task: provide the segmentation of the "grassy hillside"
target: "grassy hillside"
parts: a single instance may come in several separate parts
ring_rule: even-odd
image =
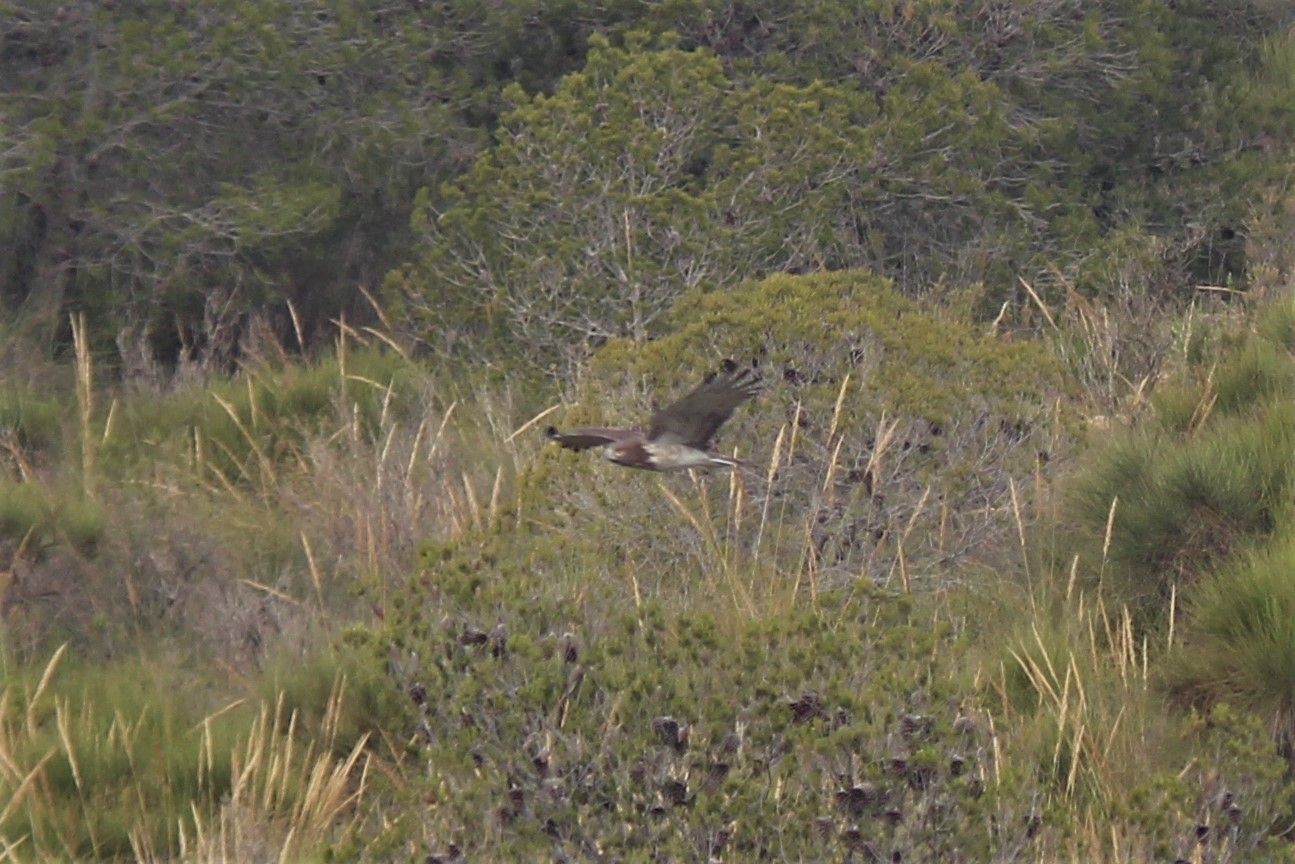
[[[265,363],[237,379],[160,395],[93,386],[61,394],[9,385],[4,541],[14,560],[3,587],[7,628],[0,836],[14,859],[263,857],[740,860],[1288,860],[1290,706],[1281,687],[1286,539],[1287,390],[1295,380],[1288,294],[1277,294],[1254,318],[1212,301],[1143,329],[1162,366],[1157,390],[1093,388],[1102,340],[1091,305],[1052,309],[1057,331],[1038,339],[978,323],[954,306],[905,300],[883,279],[858,272],[764,279],[680,301],[661,340],[607,343],[558,409],[540,386],[448,378],[371,340],[308,366]],[[720,443],[756,466],[732,476],[651,476],[542,446],[542,424],[637,419],[722,358],[754,364],[767,388],[723,430]]]
[[[363,806],[403,736],[399,695],[380,660],[336,641],[342,625],[371,619],[405,589],[421,541],[462,533],[510,472],[497,414],[515,413],[506,386],[479,400],[477,386],[437,376],[394,352],[358,344],[352,333],[329,359],[309,364],[266,363],[232,381],[177,388],[172,392],[101,386],[91,362],[79,363],[74,377],[90,386],[38,389],[15,381],[4,385],[4,494],[0,498],[0,543],[10,564],[0,575],[5,632],[0,710],[0,849],[15,860],[316,858],[327,850],[345,860],[370,842],[375,811]]]
[[[1196,2],[1025,0],[780,4],[765,1],[356,3],[59,4],[14,0],[0,35],[0,665],[0,861],[750,861],[1295,862],[1295,195],[1295,16],[1278,1]],[[725,362],[755,373],[763,387],[721,430],[717,446],[746,463],[735,473],[651,475],[546,444],[545,426],[639,423]]]
[[[737,860],[1142,860],[1207,855],[1206,860],[1286,860],[1288,845],[1275,837],[1292,806],[1287,766],[1271,723],[1227,692],[1187,701],[1167,676],[1201,649],[1183,644],[1182,628],[1203,626],[1166,598],[1151,609],[1124,583],[1138,572],[1115,554],[1135,529],[1092,522],[1093,485],[1116,471],[1125,439],[1088,446],[1085,392],[1045,342],[1002,338],[968,326],[947,309],[924,309],[863,274],[768,279],[680,303],[670,335],[645,345],[610,343],[594,359],[570,422],[632,419],[648,400],[699,374],[709,356],[752,357],[771,380],[767,394],[726,428],[724,441],[760,467],[755,474],[692,479],[627,473],[584,455],[550,451],[520,477],[517,492],[479,532],[427,548],[412,593],[374,638],[399,650],[394,663],[420,730],[406,758],[423,770],[432,808],[407,826],[448,861],[457,847],[471,856],[694,860],[728,855]],[[1249,344],[1226,316],[1211,316],[1218,341]],[[1168,490],[1148,496],[1192,519],[1191,502]],[[1160,573],[1183,604],[1191,585]],[[1162,406],[1135,430],[1171,421]],[[1083,547],[1078,526],[1096,530],[1097,547]],[[1186,457],[1162,448],[1147,450],[1162,463]],[[1081,552],[1059,555],[1060,536]]]

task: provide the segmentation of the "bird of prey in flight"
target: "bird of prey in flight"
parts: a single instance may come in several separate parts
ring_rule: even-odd
[[[734,468],[743,464],[738,459],[711,452],[712,440],[716,432],[738,406],[759,392],[760,382],[750,369],[738,370],[733,361],[726,361],[720,372],[711,374],[696,388],[670,405],[658,411],[650,418],[646,432],[636,428],[578,427],[562,433],[551,425],[545,431],[546,437],[566,449],[576,450],[603,447],[603,457],[621,466],[656,471],[667,471],[698,468]]]

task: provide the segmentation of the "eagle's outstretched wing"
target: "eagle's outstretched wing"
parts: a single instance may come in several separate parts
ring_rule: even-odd
[[[749,369],[736,370],[730,361],[721,372],[710,376],[698,387],[672,404],[660,410],[651,418],[647,439],[656,442],[680,444],[702,450],[708,449],[715,433],[741,403],[753,397],[759,392],[760,382]]]
[[[634,429],[622,429],[603,427],[576,427],[564,433],[552,426],[545,428],[545,437],[564,448],[577,451],[605,445],[635,437],[641,437],[642,433]]]

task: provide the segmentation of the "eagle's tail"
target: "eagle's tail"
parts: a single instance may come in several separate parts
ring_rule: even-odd
[[[752,473],[756,473],[756,467],[748,461],[720,454],[711,453],[712,467],[740,470]]]

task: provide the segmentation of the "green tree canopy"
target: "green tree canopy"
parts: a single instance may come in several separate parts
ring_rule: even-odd
[[[455,116],[454,97],[435,67],[441,34],[407,9],[334,2],[219,2],[188,6],[139,0],[127,3],[72,2],[54,12],[44,4],[8,4],[0,47],[0,113],[9,125],[0,162],[0,245],[16,252],[0,293],[7,313],[25,312],[46,329],[69,307],[90,310],[101,335],[168,340],[180,329],[196,339],[214,338],[249,308],[290,297],[309,318],[332,315],[354,303],[354,283],[374,282],[387,265],[379,250],[403,235],[414,184],[448,167],[473,139]]]
[[[1001,91],[969,74],[951,75],[936,64],[912,62],[903,84],[881,98],[855,87],[815,83],[802,86],[730,77],[712,52],[594,41],[586,68],[563,79],[553,96],[509,92],[516,105],[502,116],[496,145],[463,179],[422,198],[414,216],[420,251],[414,264],[392,280],[443,342],[487,336],[514,344],[516,354],[540,364],[569,363],[610,337],[646,338],[672,303],[691,288],[722,286],[769,272],[876,267],[915,294],[950,272],[961,284],[986,279],[1008,248],[1021,250],[1030,233],[1046,223],[1053,200],[1021,201],[1028,188],[1043,189],[1022,157],[1037,141],[1037,130],[1009,123]]]

